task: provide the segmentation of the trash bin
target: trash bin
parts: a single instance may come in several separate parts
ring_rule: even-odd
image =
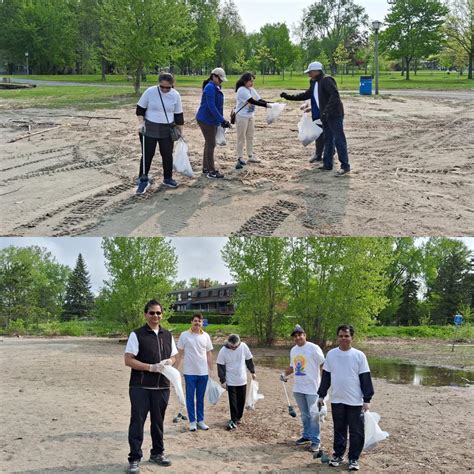
[[[372,76],[360,76],[360,95],[371,95],[372,93]]]
[[[208,319],[203,319],[203,325],[204,327],[208,326],[209,322],[208,324]]]

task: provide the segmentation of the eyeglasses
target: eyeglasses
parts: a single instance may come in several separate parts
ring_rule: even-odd
[[[159,85],[160,89],[164,90],[168,90],[172,89],[172,86],[164,86],[160,85],[160,87]]]
[[[158,315],[156,316],[158,316],[162,314],[162,312],[160,311],[148,311],[148,314],[152,316]]]

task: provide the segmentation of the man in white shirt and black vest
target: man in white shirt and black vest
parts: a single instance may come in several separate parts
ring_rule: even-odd
[[[146,321],[145,325],[131,332],[125,350],[125,365],[131,368],[131,374],[129,386],[129,393],[131,404],[131,415],[128,435],[130,448],[129,458],[129,474],[139,473],[139,464],[143,454],[141,449],[143,441],[145,420],[150,412],[152,445],[150,462],[163,466],[171,466],[171,461],[164,456],[163,429],[164,418],[170,395],[170,381],[161,373],[166,365],[173,365],[175,361],[175,356],[178,352],[172,334],[160,326],[163,315],[162,305],[157,300],[151,300],[145,305],[144,312]]]

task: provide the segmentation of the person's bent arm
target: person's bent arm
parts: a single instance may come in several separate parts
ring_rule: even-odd
[[[331,373],[323,369],[322,373],[321,382],[317,392],[320,399],[324,399],[326,396],[328,391],[331,384]]]
[[[359,377],[361,388],[363,395],[363,402],[364,400],[363,408],[365,412],[369,409],[369,405],[374,394],[374,390],[370,372],[366,372],[358,375]]]
[[[293,373],[293,367],[289,366],[280,374],[280,380],[284,382],[286,382],[289,375]]]
[[[149,364],[138,361],[134,355],[130,353],[125,353],[124,357],[125,365],[131,368],[136,370],[150,372],[152,364]]]
[[[258,100],[252,99],[254,98],[249,98],[247,102],[251,104],[256,106],[267,107],[268,102],[262,99]]]
[[[219,364],[218,362],[217,366],[218,372],[218,377],[222,385],[223,384],[226,382],[226,366],[223,364]]]
[[[280,97],[290,101],[302,101],[306,100],[311,99],[311,89],[309,89],[304,92],[299,94],[290,95],[284,92],[280,94]]]

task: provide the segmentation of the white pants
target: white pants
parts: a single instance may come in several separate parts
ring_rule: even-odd
[[[246,145],[246,149],[248,157],[251,157],[253,154],[253,148],[254,126],[254,117],[242,117],[238,114],[236,118],[237,140],[237,159],[243,159],[244,142]]]

